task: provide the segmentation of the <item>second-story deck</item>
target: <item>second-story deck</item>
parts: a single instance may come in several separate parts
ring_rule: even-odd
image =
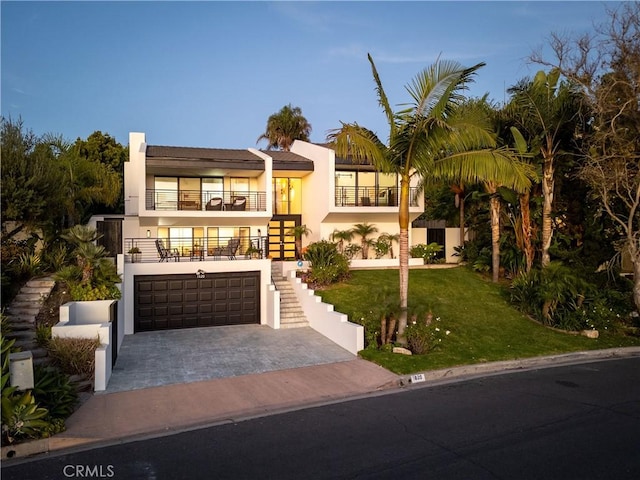
[[[193,190],[146,189],[146,210],[176,211],[186,210],[197,211],[246,211],[263,212],[267,210],[266,193],[258,191],[232,192],[234,191],[216,192]]]
[[[356,187],[352,186],[337,186],[335,189],[335,206],[340,207],[363,206],[363,207],[398,206],[399,194],[401,190],[397,187],[385,187],[363,186]],[[410,207],[415,207],[419,206],[417,194],[419,189],[412,187],[410,190]]]

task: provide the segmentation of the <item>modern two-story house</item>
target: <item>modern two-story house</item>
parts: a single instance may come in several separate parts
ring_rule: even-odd
[[[122,223],[122,255],[119,267],[123,274],[123,296],[124,334],[155,330],[251,323],[272,325],[274,307],[272,299],[271,261],[295,259],[295,238],[288,232],[293,226],[304,224],[313,232],[303,240],[304,244],[329,238],[334,230],[346,230],[361,222],[374,223],[380,232],[398,233],[398,177],[378,172],[370,165],[355,165],[345,159],[337,158],[334,151],[326,146],[295,141],[290,152],[162,146],[147,144],[144,133],[131,133],[129,141],[130,155],[124,171],[125,213]],[[415,199],[409,207],[413,220],[423,211],[422,199]]]

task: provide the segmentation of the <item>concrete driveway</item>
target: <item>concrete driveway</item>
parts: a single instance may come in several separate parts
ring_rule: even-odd
[[[106,391],[108,393],[127,391],[151,387],[216,379],[353,360],[355,356],[309,327],[276,330],[264,325],[241,325],[186,329],[139,333],[125,336]]]

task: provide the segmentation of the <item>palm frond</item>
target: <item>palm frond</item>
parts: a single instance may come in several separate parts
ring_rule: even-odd
[[[351,159],[355,163],[365,163],[370,162],[378,169],[383,172],[389,172],[393,170],[389,163],[388,154],[388,147],[382,143],[376,135],[370,130],[355,123],[351,124],[346,123],[342,123],[342,128],[330,131],[327,138],[338,156]]]
[[[368,59],[371,65],[373,77],[376,84],[376,90],[378,97],[379,104],[383,109],[387,118],[390,128],[390,138],[395,135],[396,125],[395,120],[396,116],[391,108],[387,97],[378,74],[377,69],[372,58],[370,54],[368,54]]]
[[[461,92],[467,88],[467,84],[472,82],[475,71],[486,64],[481,63],[469,68],[463,68],[460,63],[453,61],[439,60],[429,67],[420,72],[406,88],[408,92],[414,100],[413,109],[415,114],[434,117],[441,117],[450,113],[451,108],[465,99]]]

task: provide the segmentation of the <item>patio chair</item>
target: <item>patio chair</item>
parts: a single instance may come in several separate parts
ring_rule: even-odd
[[[156,239],[155,242],[158,253],[160,257],[160,262],[167,261],[171,258],[173,258],[175,262],[180,260],[180,254],[176,248],[170,249],[166,248],[163,243],[162,239]]]
[[[205,207],[207,211],[218,210],[222,210],[223,208],[223,199],[219,197],[213,197],[207,202],[206,207]]]
[[[215,247],[213,250],[213,256],[218,257],[227,256],[231,260],[236,259],[236,254],[240,244],[240,240],[236,238],[231,238],[228,242],[226,246],[222,247]]]
[[[237,196],[239,197],[235,197],[233,202],[231,206],[231,210],[238,211],[244,211],[246,208],[246,197],[242,196]]]

